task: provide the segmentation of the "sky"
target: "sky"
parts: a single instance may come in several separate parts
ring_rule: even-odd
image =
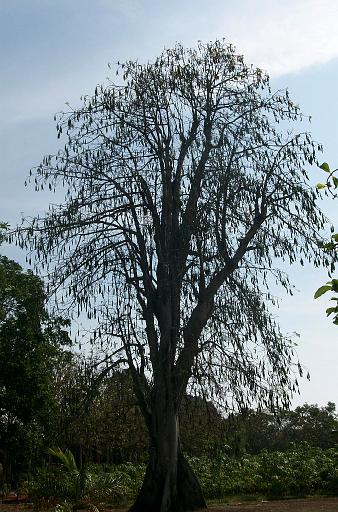
[[[205,42],[221,38],[234,44],[247,61],[268,71],[274,89],[288,87],[291,96],[313,120],[311,124],[303,127],[324,145],[323,159],[338,167],[338,97],[337,93],[338,75],[338,1],[332,0],[221,0],[107,0],[0,0],[0,153],[0,219],[15,225],[22,217],[42,213],[50,201],[55,203],[58,198],[39,195],[23,185],[29,169],[38,164],[44,155],[55,152],[58,147],[53,115],[66,108],[66,101],[75,107],[80,104],[80,95],[92,93],[96,84],[103,82],[110,73],[107,64],[127,59],[150,60],[163,50],[179,42],[186,46],[194,46],[198,40]],[[287,297],[281,292],[281,306],[276,315],[284,332],[297,332],[298,356],[311,375],[311,381],[301,381],[301,395],[293,400],[294,406],[307,402],[324,405],[330,400],[338,404],[338,329],[324,316],[328,301],[325,297],[314,302],[313,293],[327,278],[326,269],[307,268],[290,267],[290,275],[298,291],[293,297]],[[322,207],[338,230],[338,201],[324,199]],[[1,251],[23,263],[23,256],[14,247],[4,247]],[[310,172],[312,184],[322,180],[321,172],[314,167]]]

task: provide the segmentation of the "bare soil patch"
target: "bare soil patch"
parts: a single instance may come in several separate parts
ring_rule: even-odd
[[[298,499],[257,502],[235,503],[222,506],[210,506],[209,510],[213,512],[279,512],[338,512],[338,497],[331,498],[321,497],[317,497],[315,498]]]

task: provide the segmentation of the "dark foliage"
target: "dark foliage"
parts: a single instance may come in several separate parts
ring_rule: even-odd
[[[41,456],[41,450],[46,442],[46,438],[53,428],[53,414],[56,410],[53,389],[53,370],[62,351],[62,347],[70,342],[65,326],[66,322],[60,318],[50,316],[45,307],[45,295],[42,280],[30,272],[24,272],[18,263],[0,255],[0,456],[5,466],[7,477],[29,469],[36,456]]]

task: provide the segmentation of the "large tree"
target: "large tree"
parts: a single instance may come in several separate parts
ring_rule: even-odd
[[[64,186],[65,204],[51,207],[45,218],[35,218],[18,231],[18,243],[30,248],[49,272],[50,290],[58,293],[59,301],[99,321],[92,338],[107,344],[103,369],[128,366],[132,375],[134,390],[149,433],[150,458],[143,484],[132,511],[184,511],[205,507],[205,502],[198,482],[182,453],[179,440],[178,409],[187,389],[230,407],[235,403],[247,406],[251,401],[272,408],[287,404],[295,382],[292,341],[282,335],[267,307],[270,300],[269,285],[276,284],[291,291],[287,276],[273,265],[277,258],[292,263],[298,258],[320,264],[315,238],[324,221],[315,204],[315,193],[307,184],[306,165],[315,161],[315,147],[308,134],[291,134],[290,123],[301,121],[302,115],[286,91],[271,92],[267,76],[260,70],[247,65],[232,47],[218,42],[198,45],[196,49],[185,49],[180,45],[165,51],[152,63],[127,62],[118,66],[119,80],[96,88],[93,97],[84,97],[82,107],[62,114],[57,125],[58,136],[65,139],[65,146],[57,155],[45,157],[42,163],[32,174],[37,189]]]

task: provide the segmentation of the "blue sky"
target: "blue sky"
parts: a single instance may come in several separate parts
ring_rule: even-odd
[[[15,224],[20,218],[20,212],[29,215],[43,212],[49,201],[56,201],[55,197],[42,196],[23,186],[30,168],[38,163],[44,155],[57,149],[53,115],[64,108],[66,100],[76,107],[81,95],[89,93],[109,75],[108,62],[114,63],[129,58],[143,61],[151,58],[178,41],[187,46],[194,45],[199,40],[206,41],[224,37],[235,44],[246,60],[267,70],[271,74],[273,88],[289,88],[291,95],[313,119],[311,126],[305,126],[324,146],[323,160],[338,166],[338,94],[338,32],[336,28],[338,5],[337,0],[256,0],[173,0],[169,2],[156,0],[0,0],[0,44],[1,52],[0,101],[1,199],[0,218]],[[313,379],[301,383],[302,395],[294,400],[295,405],[305,402],[324,404],[329,400],[338,401],[338,330],[325,317],[326,298],[313,301],[313,292],[326,278],[325,269],[295,268],[289,270],[298,291],[294,297],[284,297],[277,315],[284,331],[300,333],[298,355],[310,372]],[[338,201],[325,200],[322,206],[338,229]],[[13,248],[6,248],[7,255],[22,261],[22,256]],[[322,179],[318,169],[311,169],[313,184]]]

